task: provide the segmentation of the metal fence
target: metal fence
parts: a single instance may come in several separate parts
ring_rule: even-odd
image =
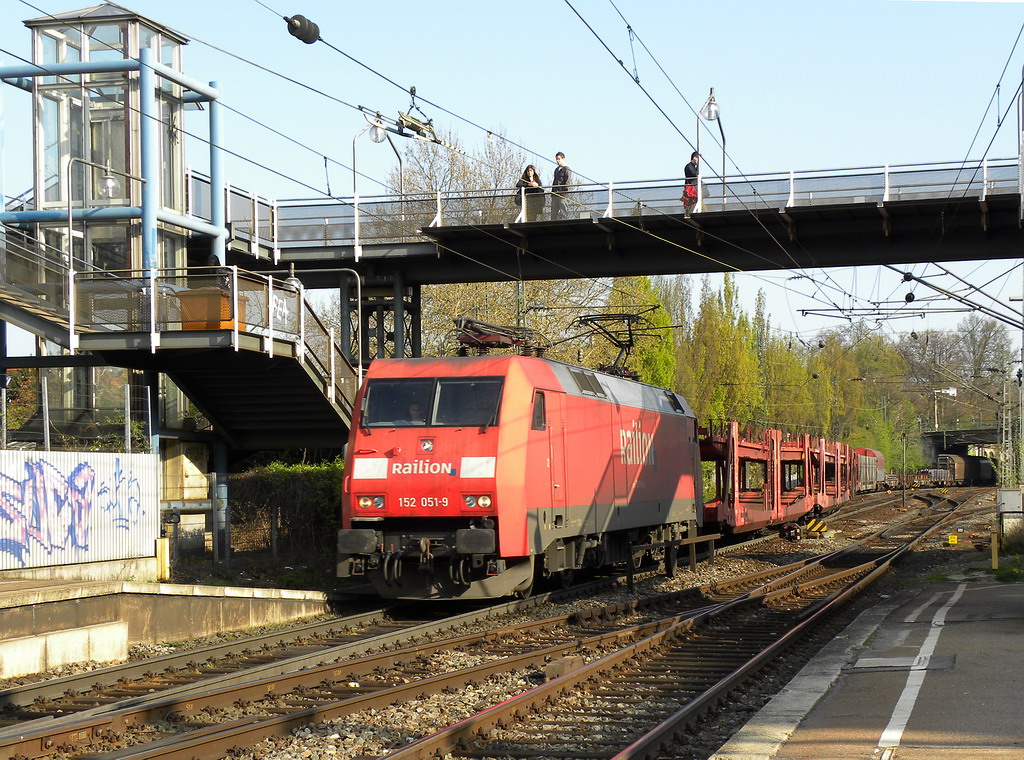
[[[152,351],[160,345],[160,335],[166,331],[227,330],[232,333],[232,345],[238,347],[240,334],[260,336],[266,353],[273,353],[275,341],[285,341],[295,345],[295,355],[321,380],[323,393],[333,402],[345,406],[356,392],[355,371],[347,359],[333,328],[326,324],[306,302],[301,282],[277,280],[271,276],[248,272],[232,266],[89,272],[74,275],[73,316],[69,329],[73,335],[100,332],[150,332]]]
[[[77,451],[150,453],[152,423],[149,387],[133,381],[137,376],[130,371],[111,367],[62,367],[56,368],[8,370],[4,386],[0,392],[0,449],[55,451]]]

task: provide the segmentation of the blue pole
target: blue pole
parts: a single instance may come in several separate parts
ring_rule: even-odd
[[[226,256],[225,205],[225,198],[222,167],[221,134],[221,109],[217,99],[211,99],[209,106],[210,156],[211,225],[222,231],[213,238],[211,252],[220,265],[224,265]],[[218,84],[212,80],[209,84],[212,91],[218,91]]]
[[[152,269],[158,268],[157,225],[157,213],[160,200],[161,171],[159,164],[159,120],[155,92],[156,79],[152,66],[152,52],[148,47],[140,50],[140,112],[141,174],[144,180],[142,187],[142,268],[148,273]]]

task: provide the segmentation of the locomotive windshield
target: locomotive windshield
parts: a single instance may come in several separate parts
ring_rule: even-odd
[[[368,381],[363,410],[362,424],[369,427],[478,426],[497,425],[503,378],[474,377],[459,378],[375,379]]]

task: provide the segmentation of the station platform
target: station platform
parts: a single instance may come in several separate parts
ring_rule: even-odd
[[[73,581],[65,579],[30,579],[0,578],[0,678],[18,677],[74,662],[124,660],[132,644],[185,640],[226,631],[278,624],[332,612],[340,602],[321,591],[120,581]]]
[[[984,760],[1018,760],[1024,756],[1024,585],[985,580],[919,583],[866,612],[830,643],[772,700],[709,760]]]

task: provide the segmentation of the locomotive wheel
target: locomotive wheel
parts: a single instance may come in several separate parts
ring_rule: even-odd
[[[528,580],[521,583],[518,587],[513,590],[513,596],[520,599],[524,599],[528,598],[532,595],[537,575],[540,572],[532,556],[528,558],[530,568],[532,571],[529,576]]]
[[[516,589],[513,593],[513,597],[520,599],[527,599],[532,595],[534,586],[534,579],[532,578],[527,584]]]
[[[574,581],[575,574],[573,569],[564,569],[558,572],[557,577],[560,588],[565,589],[571,587]]]
[[[389,585],[401,585],[400,581],[401,573],[401,557],[397,552],[385,555],[383,566],[384,576],[385,582]]]
[[[453,582],[460,586],[471,586],[471,559],[467,557],[454,560],[450,566],[450,574]]]

